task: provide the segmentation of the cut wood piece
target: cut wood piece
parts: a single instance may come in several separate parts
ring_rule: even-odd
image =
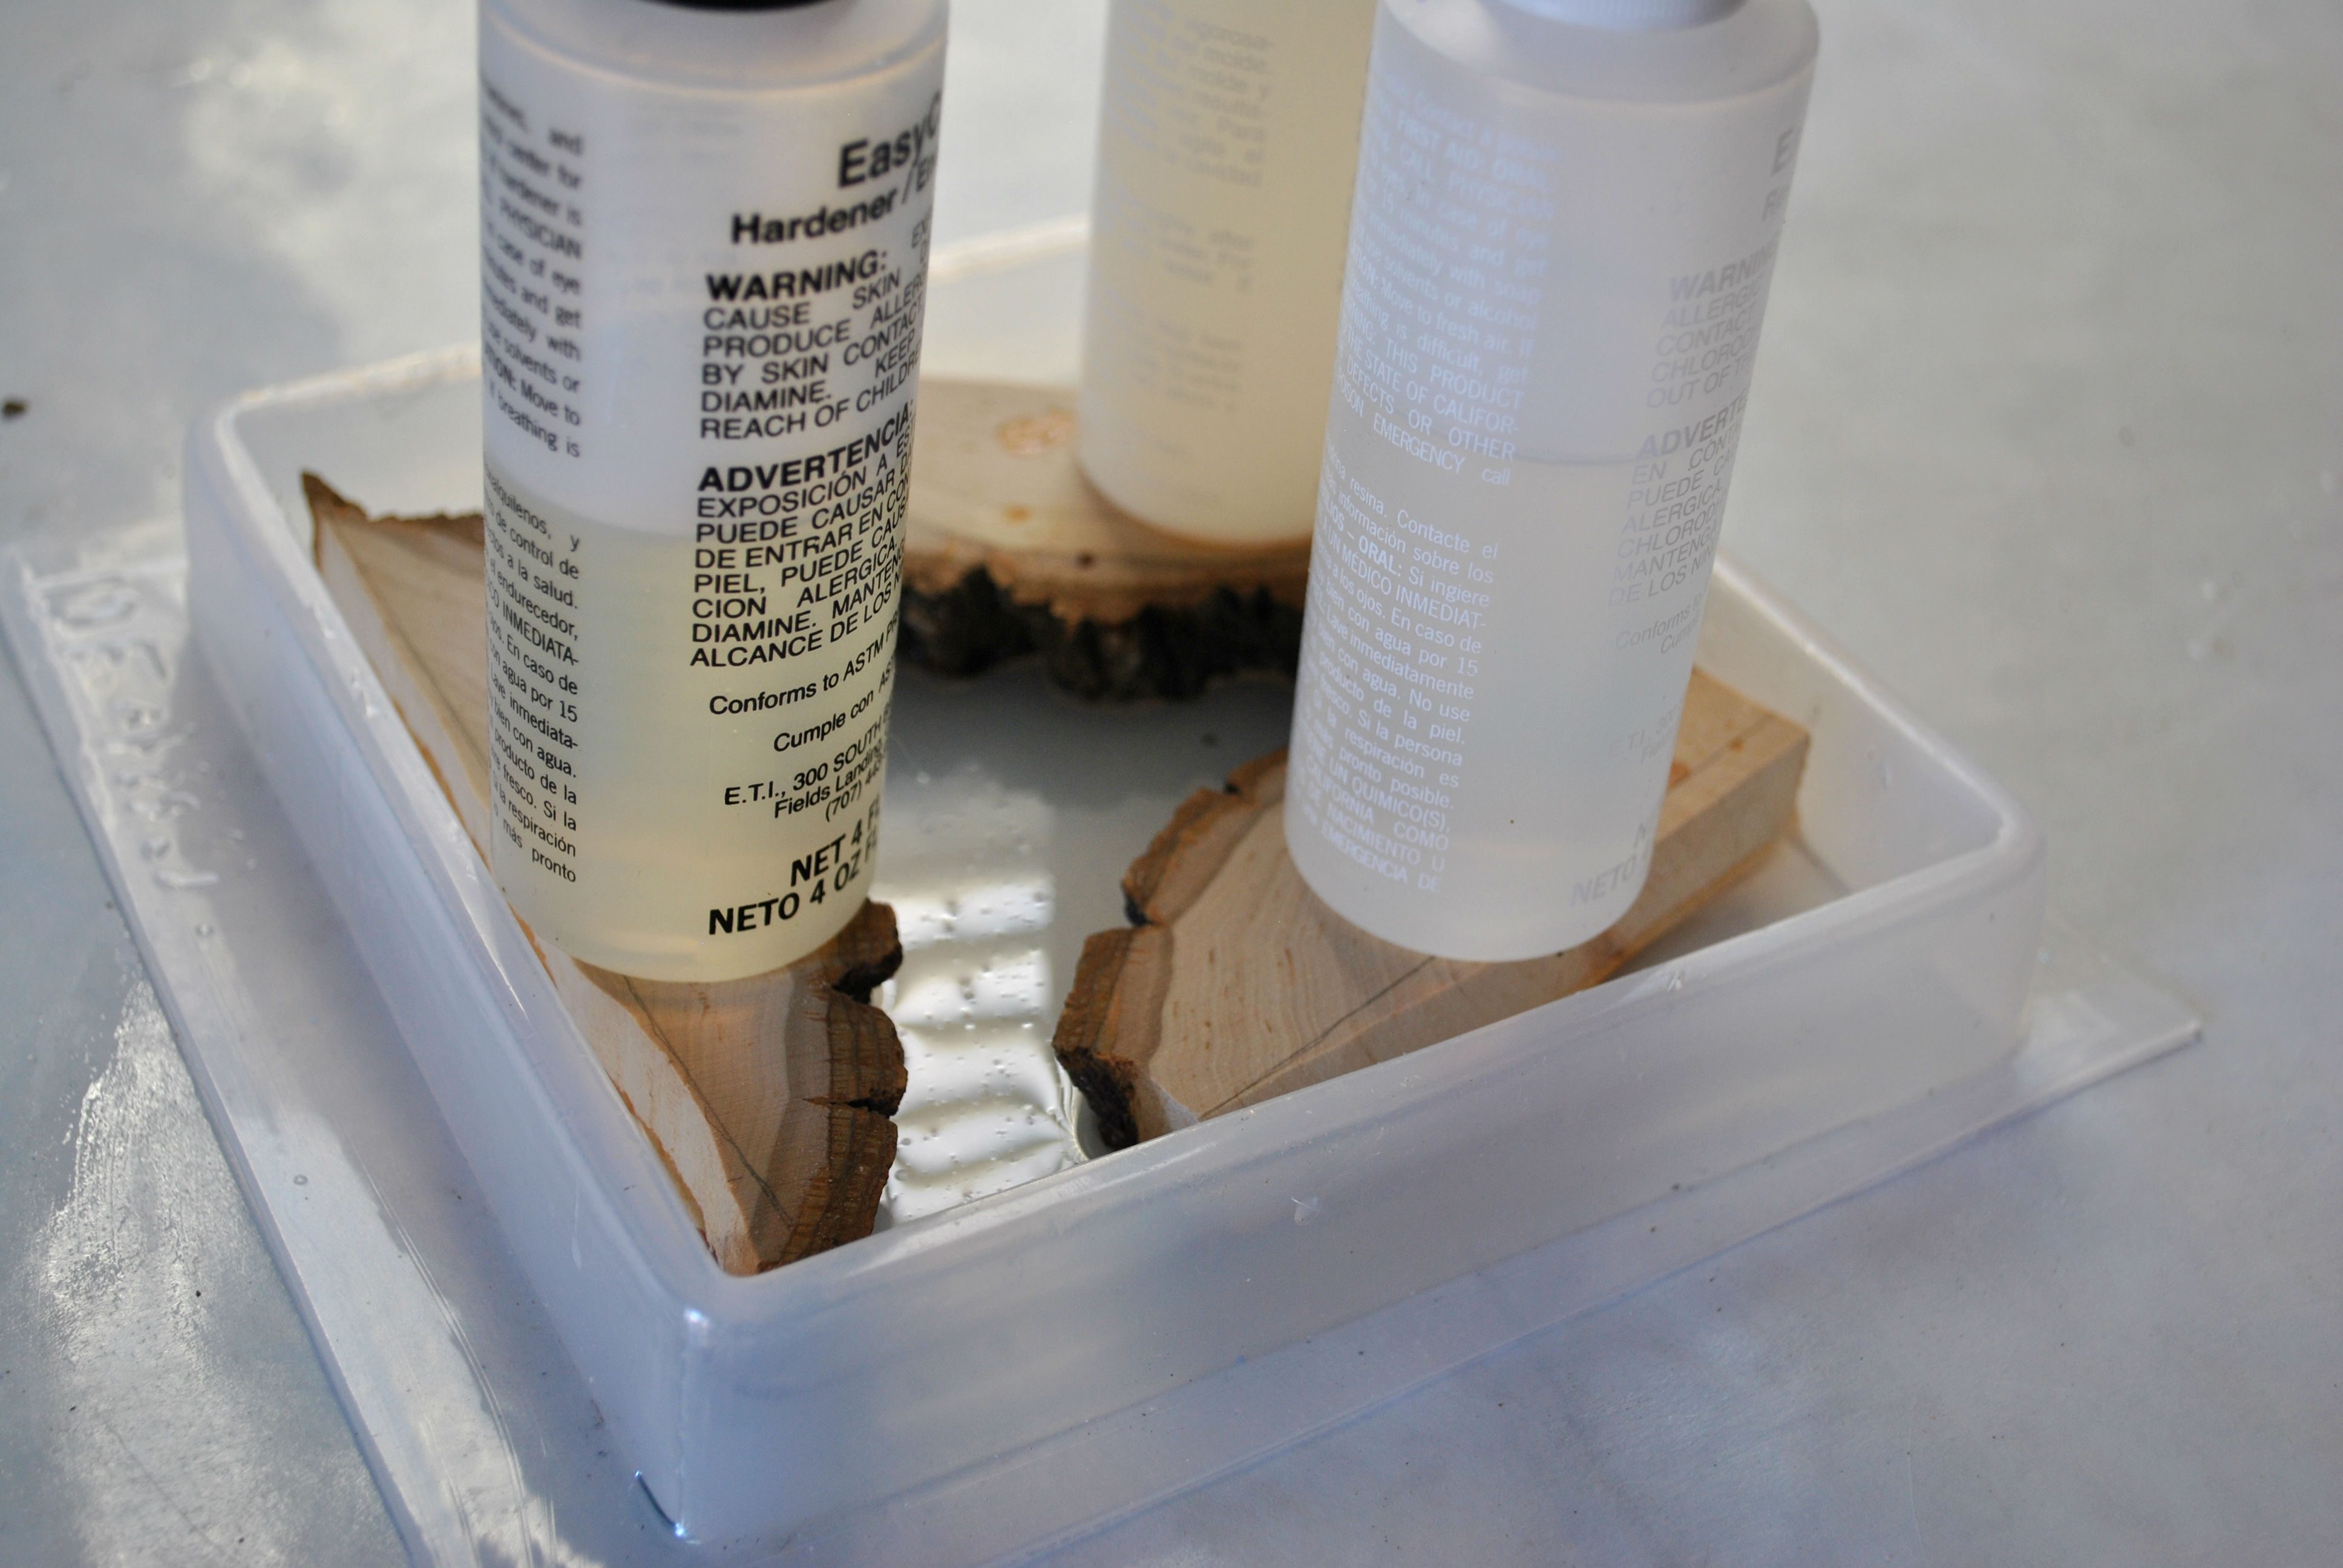
[[[755,1272],[870,1233],[895,1151],[894,1113],[907,1087],[903,1053],[890,1020],[868,1000],[902,957],[891,909],[871,901],[831,943],[788,968],[722,984],[661,982],[624,977],[573,960],[531,937],[558,997],[670,1171],[721,1266],[735,1273]],[[476,515],[372,518],[314,475],[305,475],[319,573],[475,844],[485,856],[488,832],[488,695],[481,519]]]
[[[1253,669],[1292,674],[1296,663],[1309,558],[1307,542],[1265,549],[1232,549],[1189,542],[1152,530],[1113,508],[1084,478],[1074,459],[1074,395],[1068,389],[925,377],[920,387],[905,544],[904,652],[916,661],[946,673],[968,674],[1023,653],[1040,651],[1055,679],[1087,697],[1121,698],[1192,696],[1213,678]]]
[[[1239,769],[1222,791],[1196,791],[1129,870],[1123,884],[1131,926],[1089,938],[1053,1044],[1098,1116],[1106,1142],[1118,1148],[1425,1047],[1597,983],[1752,867],[1791,821],[1808,739],[1804,730],[1696,671],[1687,694],[1649,876],[1639,900],[1615,926],[1583,945],[1547,958],[1493,965],[1433,958],[1388,944],[1352,926],[1310,893],[1286,852],[1283,829],[1284,753],[1274,753]]]

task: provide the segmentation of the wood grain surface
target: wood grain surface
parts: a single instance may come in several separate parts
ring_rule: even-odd
[[[709,985],[633,979],[575,960],[530,935],[559,1000],[669,1169],[721,1267],[750,1274],[870,1233],[895,1151],[894,1113],[907,1087],[903,1054],[892,1024],[869,997],[901,960],[891,909],[871,901],[833,941],[797,963],[757,977]],[[485,856],[488,837],[488,688],[482,522],[478,514],[372,518],[314,475],[305,475],[319,573],[474,843]]]
[[[1591,941],[1550,957],[1503,964],[1431,958],[1380,940],[1345,921],[1312,894],[1286,854],[1283,821],[1285,754],[1276,752],[1237,769],[1222,790],[1197,790],[1128,870],[1123,885],[1131,925],[1090,937],[1053,1040],[1059,1057],[1094,1107],[1108,1143],[1118,1148],[1433,1044],[1597,983],[1752,867],[1789,825],[1808,742],[1804,730],[1696,671],[1687,694],[1647,882],[1626,917]]]

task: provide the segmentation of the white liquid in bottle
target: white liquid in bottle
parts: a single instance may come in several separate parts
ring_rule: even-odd
[[[1087,475],[1111,500],[1143,521],[1177,535],[1228,545],[1301,541],[1311,534],[1340,300],[1342,256],[1374,0],[1113,0],[1110,16],[1089,279],[1078,453]]]
[[[1443,956],[1491,961],[1554,953],[1594,935],[1625,913],[1645,879],[1744,411],[1817,42],[1806,0],[1389,0],[1377,22],[1292,738],[1286,839],[1302,877],[1341,915],[1385,940]]]
[[[820,5],[689,8],[645,0],[484,0],[480,19],[483,346],[493,870],[519,915],[572,957],[635,976],[709,981],[769,970],[829,940],[863,902],[874,865],[900,591],[901,536],[932,196],[944,34],[942,0],[827,0]]]

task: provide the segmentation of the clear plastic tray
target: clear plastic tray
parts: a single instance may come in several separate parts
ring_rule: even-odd
[[[186,598],[168,555],[16,559],[5,597],[8,625],[219,1122],[411,1543],[435,1560],[553,1530],[547,1497],[586,1483],[512,1460],[515,1406],[580,1396],[513,1379],[469,1349],[495,1292],[413,1236],[473,1232],[402,1221],[398,1183],[337,1187],[334,1218],[288,1176],[386,1137],[365,1101],[332,1091],[354,1069],[255,990],[308,984],[266,948],[276,910],[213,868],[289,821],[444,1122],[413,1136],[461,1160],[608,1430],[571,1528],[610,1528],[614,1465],[677,1534],[767,1553],[788,1544],[872,1562],[971,1561],[1024,1549],[1192,1483],[1911,1163],[1975,1131],[2189,1037],[2188,1017],[2137,981],[2042,944],[2042,842],[2016,804],[1733,568],[1719,569],[1701,662],[1814,732],[1795,842],[1631,976],[1420,1053],[964,1204],[754,1280],[719,1271],[651,1153],[555,1002],[539,967],[308,564],[297,474],[311,467],[377,508],[469,507],[477,491],[477,400],[470,357],[454,352],[242,397],[196,431],[188,478]],[[1117,877],[1181,792],[1282,738],[1283,692],[1240,683],[1194,707],[1097,710],[1057,699],[1027,670],[968,687],[912,678],[899,709],[882,878],[983,951],[1008,1003],[965,1018],[1044,1031],[1082,935],[1118,918]],[[1061,376],[1071,236],[939,266],[930,368]],[[236,806],[186,770],[229,738],[174,716],[192,705],[232,716],[282,812]],[[434,1302],[465,1353],[434,1356],[379,1299]],[[186,660],[190,620],[216,686]],[[538,1440],[576,1441],[560,1417]]]

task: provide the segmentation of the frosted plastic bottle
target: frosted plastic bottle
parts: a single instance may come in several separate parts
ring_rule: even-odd
[[[1375,0],[1113,0],[1110,12],[1079,412],[1078,458],[1105,497],[1146,523],[1186,538],[1232,545],[1297,542],[1310,536],[1323,437],[1359,116]]]
[[[635,976],[709,981],[772,970],[822,944],[862,904],[873,868],[895,648],[903,514],[932,201],[945,25],[942,0],[823,0],[815,4],[689,7],[649,0],[483,0],[480,15],[481,263],[493,869],[515,908],[538,933],[577,959]]]
[[[1806,0],[1385,0],[1374,38],[1292,736],[1285,835],[1309,886],[1341,915],[1383,939],[1446,957],[1498,961],[1558,951],[1596,934],[1626,912],[1645,879],[1742,420],[1818,41]]]

